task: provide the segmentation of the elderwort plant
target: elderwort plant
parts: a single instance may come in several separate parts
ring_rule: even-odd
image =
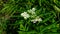
[[[38,20],[39,22],[43,20],[41,18],[39,18],[39,16],[37,16],[35,17],[36,13],[35,13],[35,8],[32,8],[32,9],[28,10],[28,13],[32,14],[32,15],[27,14],[27,12],[21,13],[21,16],[24,17],[24,19],[26,19],[30,17],[32,18],[32,16],[33,16],[33,18],[35,17],[35,19],[31,20],[31,22],[36,23]],[[34,15],[34,16],[33,16]]]
[[[0,0],[0,34],[50,34],[48,33],[55,34],[59,34],[60,30],[60,25],[59,27],[60,23],[60,0]]]

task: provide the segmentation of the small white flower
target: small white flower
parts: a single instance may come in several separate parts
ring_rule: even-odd
[[[37,17],[38,18],[36,18],[32,20],[31,21],[31,22],[36,23],[37,21],[40,22],[42,21],[42,19]]]
[[[30,17],[29,13],[28,15],[27,12],[23,12],[25,13],[21,13],[21,16],[25,18],[23,19],[26,19]]]
[[[32,7],[32,11],[35,11],[37,9],[33,8]]]
[[[31,22],[36,23],[37,21],[38,20],[35,19],[31,20]]]
[[[38,20],[39,22],[43,20],[38,16],[37,15],[36,20]]]
[[[33,8],[27,11],[30,12],[28,13],[35,14],[35,8]]]
[[[38,20],[39,22],[43,20],[41,19],[40,17]]]

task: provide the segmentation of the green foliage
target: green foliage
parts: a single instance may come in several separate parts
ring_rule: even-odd
[[[57,32],[57,33],[60,32],[59,30],[60,30],[59,24],[60,25],[60,0],[5,0],[5,1],[4,0],[0,0],[0,32],[2,34],[3,33],[3,31],[6,31],[6,33],[10,34],[11,33],[11,34],[15,34],[16,32],[18,32],[18,34],[44,34],[44,33],[50,33],[51,32],[52,33],[52,32]],[[21,16],[21,13],[26,12],[29,10],[33,8],[36,8],[36,11],[35,12],[36,12],[36,16],[35,15],[32,15],[32,16],[34,16],[33,18],[29,18],[25,20],[24,18]],[[39,16],[40,18],[42,18],[42,21],[41,22],[34,23],[30,21],[35,18],[36,16]],[[30,14],[31,15],[31,14]],[[13,32],[14,31],[14,32]]]

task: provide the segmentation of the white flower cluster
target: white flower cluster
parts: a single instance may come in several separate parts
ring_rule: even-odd
[[[22,13],[21,12],[21,16],[25,18],[23,19],[26,19],[30,17],[30,15],[26,12]]]
[[[36,19],[31,20],[31,22],[36,23],[37,21],[40,22],[42,21],[42,19],[38,17],[34,18]]]
[[[35,10],[37,9],[33,8],[27,11],[29,12],[29,13],[33,15],[34,13],[35,15]]]
[[[36,14],[35,11],[37,9],[33,8],[29,10],[28,11],[28,12],[29,13],[25,12],[21,13],[21,16],[25,18],[23,19],[26,19],[30,17],[33,17],[27,13],[33,14],[32,15],[34,16]],[[36,23],[38,21],[39,22],[43,20],[38,16],[36,18],[31,20],[31,22]]]

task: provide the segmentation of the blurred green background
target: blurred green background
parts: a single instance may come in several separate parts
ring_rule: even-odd
[[[0,34],[60,34],[60,25],[59,27],[60,23],[60,0],[0,0]],[[30,18],[26,20],[24,20],[23,16],[22,18],[20,14],[25,11],[28,12],[26,11],[35,7],[36,9],[36,15],[41,17],[42,18],[42,22],[40,24],[39,22],[34,24],[35,23],[30,22],[31,19]]]

